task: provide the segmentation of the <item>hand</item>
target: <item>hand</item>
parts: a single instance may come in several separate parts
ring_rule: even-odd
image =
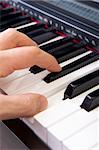
[[[55,72],[57,72],[61,70],[61,69],[56,60],[54,57],[40,49],[37,44],[28,37],[22,33],[19,32],[14,29],[8,29],[1,33],[0,34],[0,77],[4,77],[10,74],[16,70],[21,69],[35,65],[39,66],[40,67],[45,68],[50,71]],[[47,101],[45,97],[38,94],[28,93],[26,94],[19,95],[15,95],[9,96],[0,94],[0,118],[1,120],[14,118],[21,117],[27,117],[32,116],[39,112],[43,110],[47,107]]]

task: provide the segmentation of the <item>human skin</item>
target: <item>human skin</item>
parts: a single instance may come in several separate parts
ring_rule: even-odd
[[[55,58],[51,55],[45,52],[39,48],[36,42],[32,41],[29,37],[24,34],[19,32],[14,29],[10,28],[0,33],[0,78],[3,77],[5,77],[10,74],[17,70],[22,69],[36,65],[42,68],[45,68],[51,72],[57,72],[61,71],[61,68]],[[6,95],[0,94],[0,120],[11,119],[21,117],[31,117],[47,108],[48,103],[46,97],[42,95],[34,93],[25,93],[27,94],[13,95]]]

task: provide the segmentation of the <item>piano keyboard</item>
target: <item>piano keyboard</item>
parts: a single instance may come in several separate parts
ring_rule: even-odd
[[[40,137],[42,141],[48,145],[51,149],[56,150],[99,150],[99,87],[99,54],[87,48],[91,46],[87,42],[79,40],[72,36],[68,34],[64,34],[60,31],[54,28],[36,20],[32,18],[27,14],[8,5],[2,2],[0,5],[0,20],[1,18],[0,27],[0,32],[10,27],[12,27],[19,31],[24,33],[32,39],[37,42],[40,48],[49,53],[53,55],[57,60],[62,68],[62,71],[58,73],[52,73],[36,66],[31,66],[31,68],[16,71],[7,77],[0,79],[0,88],[4,90],[8,94],[17,94],[31,92],[39,93],[47,96],[48,102],[48,109],[30,118],[19,118]]]

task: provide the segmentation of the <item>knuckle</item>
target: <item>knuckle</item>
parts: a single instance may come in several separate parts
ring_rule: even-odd
[[[30,103],[33,103],[40,99],[44,98],[43,97],[42,95],[33,93],[28,93],[27,95],[26,93],[27,99],[27,104],[30,105],[32,104]]]
[[[28,114],[27,114],[30,118],[30,116],[34,116],[35,112],[35,105],[34,101],[33,94],[29,93],[30,94],[26,94],[26,98],[24,102],[26,107],[28,111]]]
[[[31,50],[33,54],[36,58],[41,54],[41,50],[36,46],[32,46],[34,47],[31,47]]]
[[[28,93],[23,95],[24,103],[25,104],[28,109],[29,107],[29,110],[33,110],[33,108],[35,104],[36,98],[35,99],[35,94],[31,93]],[[24,98],[25,95],[25,100]]]
[[[11,34],[16,34],[17,33],[16,29],[12,28],[8,28],[6,31]]]
[[[26,98],[25,96],[25,101],[24,101],[27,106],[30,107],[31,107],[33,96],[32,94],[25,94]],[[24,96],[24,95],[23,94],[23,96]]]
[[[6,68],[8,67],[2,66],[4,67],[3,70],[1,65],[0,72],[0,78],[7,77],[5,76],[9,75],[14,72],[13,68],[12,67]]]

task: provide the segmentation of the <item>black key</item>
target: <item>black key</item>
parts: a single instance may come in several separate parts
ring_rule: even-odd
[[[0,14],[1,16],[1,11],[2,7],[0,4]]]
[[[69,48],[73,46],[74,45],[76,44],[72,42],[68,42],[66,43],[65,43],[62,45],[53,49],[49,50],[48,53],[52,54],[57,57],[58,56],[64,55],[68,49],[69,52]]]
[[[67,98],[71,99],[72,98],[82,93],[95,86],[99,84],[99,70],[96,71],[91,73],[85,76],[70,83],[67,88],[64,94],[64,100]]]
[[[17,27],[22,25],[27,24],[31,22],[31,20],[27,19],[29,20],[25,20],[12,24],[11,27]]]
[[[90,111],[98,107],[99,105],[99,89],[97,89],[97,90],[87,95],[82,104],[81,103],[81,108],[82,108],[89,112]]]
[[[95,53],[90,53],[92,54],[89,54],[71,63],[63,67],[61,72],[57,73],[51,73],[44,78],[44,81],[47,83],[49,83],[62,77],[72,72],[85,66],[99,59],[99,55]]]
[[[26,33],[30,38],[36,38],[34,37],[39,36],[48,32],[52,31],[53,33],[53,30],[51,28],[47,29],[46,30],[43,26],[43,28],[33,30],[33,31]]]
[[[33,25],[17,30],[26,34],[29,32],[33,31],[34,30],[35,31],[36,30],[44,27],[44,24],[35,24],[37,25]]]
[[[81,47],[82,49],[86,44],[87,43],[82,43],[76,44],[72,42],[68,42],[68,43],[61,45],[61,46],[54,49],[48,51],[48,52],[57,58],[61,56],[63,56],[67,54],[67,55],[73,52],[73,50],[75,54],[78,49],[79,51]]]
[[[29,70],[30,72],[36,74],[40,72],[46,70],[44,69],[39,67],[35,65],[36,66],[31,67]]]
[[[59,57],[58,59],[56,58],[57,59],[59,63],[61,63],[70,59],[84,53],[88,51],[84,48],[80,48],[82,49],[76,49],[78,50],[68,52],[68,53],[63,56]]]
[[[57,34],[56,34],[52,32],[49,32],[45,33],[41,35],[34,37],[33,40],[37,42],[39,44],[40,44],[49,40],[53,38],[57,37]]]
[[[31,67],[29,71],[32,73],[36,74],[40,72],[46,70],[44,69],[43,69],[37,66],[32,66],[34,67]],[[60,63],[67,60],[67,59],[72,58],[70,57],[74,54],[70,54],[70,56],[65,55],[65,56],[57,58],[54,54],[54,56],[58,59],[56,60]],[[87,50],[83,49],[83,51],[84,52]],[[79,50],[81,54],[82,51],[80,50]],[[53,53],[50,53],[49,51],[49,53],[53,55]],[[77,54],[76,52],[74,56]],[[40,46],[40,48],[41,48],[41,47]],[[45,49],[44,48],[44,50],[45,50]],[[46,51],[47,51],[47,50],[46,49]],[[78,54],[79,54],[79,53],[78,52]]]
[[[66,37],[68,38],[65,38],[52,42],[42,46],[40,48],[47,51],[55,48],[61,46],[61,45],[66,43],[70,41],[71,40],[73,39],[70,37]]]
[[[27,33],[25,34],[30,37],[31,38],[32,38],[39,35],[46,33],[46,30],[44,28],[40,28],[42,29],[38,29]]]
[[[9,19],[7,18],[12,19],[13,17],[17,17],[22,15],[23,14],[19,11],[15,11],[17,12],[12,12],[8,14],[1,15],[0,17],[1,21],[5,21],[4,20],[6,21],[6,19]]]
[[[27,15],[23,16],[21,16],[13,18],[9,18],[9,20],[3,21],[0,23],[1,26],[5,26],[10,25],[17,23],[21,21],[28,20],[30,20],[30,17]]]
[[[44,69],[41,68],[37,66],[34,66],[30,68],[30,72],[35,74],[40,72],[44,70]],[[66,43],[66,47],[67,45],[68,47],[72,45],[73,43],[71,41],[70,43]],[[43,49],[46,51],[48,50]],[[52,54],[53,56],[53,53],[49,53]],[[41,48],[41,47],[40,46],[40,48]]]
[[[21,21],[12,25],[8,26],[11,27],[12,27],[12,28],[20,26],[26,24],[30,23],[30,20],[23,20],[25,21]],[[1,27],[0,32],[4,31],[7,27],[6,28],[2,28]]]
[[[71,46],[72,47],[76,44],[74,42],[70,41],[71,42],[67,42],[63,44],[58,47],[55,48],[48,51],[49,53],[53,53],[55,55],[56,52],[56,55],[60,55],[66,53],[66,52],[71,50]]]
[[[81,49],[80,49],[76,51],[71,52],[61,57],[57,58],[57,60],[60,64],[61,63],[76,56],[81,54],[85,52],[86,52],[88,51],[84,48],[83,48]],[[36,74],[42,71],[43,71],[45,70],[37,66],[32,66],[34,67],[31,67],[29,71],[32,73]]]
[[[34,67],[31,67],[29,71],[32,73],[36,74],[44,70],[44,69],[41,68],[37,66],[32,66]],[[59,44],[61,42],[65,42],[71,39],[69,38],[67,39],[65,38],[61,40],[60,39]],[[46,48],[46,45],[43,46],[45,47],[41,46],[40,48],[46,51],[47,51],[47,50],[48,44]],[[51,43],[51,47],[55,44],[53,42],[53,45]],[[58,45],[57,43],[58,43],[58,42],[54,42]]]
[[[2,9],[2,2],[0,2],[0,6]]]
[[[6,28],[11,27],[15,27],[15,26],[17,23],[21,24],[19,23],[26,20],[30,21],[30,17],[27,15],[25,16],[23,16],[17,17],[13,19],[5,21],[0,23],[0,28]]]
[[[11,12],[13,12],[13,7],[8,7],[10,8],[5,8],[1,10],[0,11],[0,15],[7,14]]]
[[[63,56],[60,57],[60,54],[58,57],[57,54],[55,55],[52,53],[49,52],[51,51],[48,51],[49,53],[53,55],[57,60],[60,64],[61,63],[67,60],[79,55],[88,51],[84,48],[82,48],[78,49],[73,51],[74,50],[70,51],[67,50],[66,52],[68,53],[64,55],[63,53]],[[37,66],[34,66],[30,68],[30,72],[36,74],[44,70],[44,69],[41,68]],[[84,45],[83,43],[82,47],[83,47],[87,44]],[[64,41],[65,41],[65,40],[64,39]],[[40,46],[40,48],[41,48],[41,47]],[[44,50],[45,50],[45,49],[44,48]],[[47,50],[46,49],[46,51],[47,51]],[[61,50],[60,49],[60,51],[61,51]]]

